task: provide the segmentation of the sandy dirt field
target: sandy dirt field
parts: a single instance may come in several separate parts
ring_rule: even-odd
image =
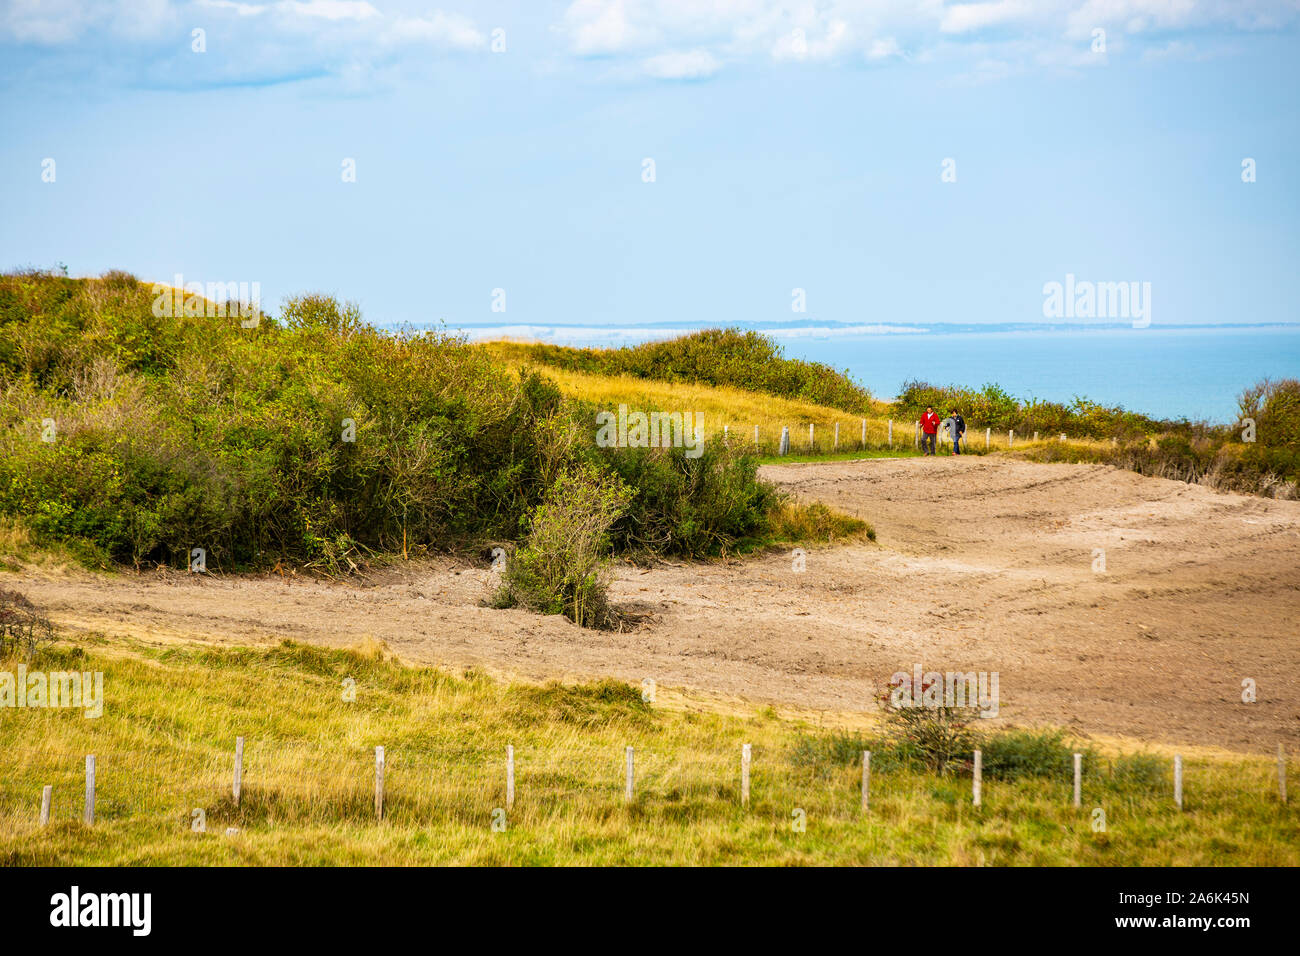
[[[165,642],[181,638],[247,644],[290,638],[341,647],[379,638],[404,659],[533,679],[608,676],[808,711],[873,712],[872,693],[900,669],[998,671],[1002,723],[1056,723],[1077,731],[1268,752],[1300,741],[1300,503],[1224,494],[1099,466],[1042,464],[970,457],[769,466],[762,473],[801,498],[821,500],[874,522],[880,536],[875,545],[811,548],[801,574],[787,552],[724,562],[617,567],[614,602],[644,618],[628,633],[585,632],[562,618],[480,606],[492,578],[485,563],[421,562],[345,583],[272,576],[208,578],[160,572],[98,576],[76,570],[5,575],[64,626]],[[1258,702],[1242,702],[1243,679],[1256,681]],[[1094,549],[1105,550],[1105,572],[1094,571]]]

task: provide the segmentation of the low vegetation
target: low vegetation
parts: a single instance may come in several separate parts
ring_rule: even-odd
[[[854,415],[874,413],[875,405],[870,392],[847,375],[820,363],[783,358],[781,346],[758,332],[730,328],[710,329],[665,340],[616,349],[576,348],[540,343],[493,343],[490,347],[499,357],[602,376],[624,376],[681,384],[703,384],[736,388],[780,398],[829,407]]]
[[[402,666],[379,647],[345,651],[286,643],[249,649],[195,645],[146,646],[93,635],[39,651],[36,666],[104,672],[103,716],[88,720],[78,711],[30,707],[6,712],[0,731],[6,762],[0,777],[0,865],[730,864],[1037,865],[1300,865],[1296,809],[1279,803],[1272,761],[1217,751],[1185,759],[1185,810],[1173,805],[1170,753],[1147,749],[1104,749],[1041,730],[985,733],[983,807],[972,807],[968,766],[959,758],[938,775],[887,731],[827,731],[765,710],[720,714],[661,690],[657,701],[621,681],[538,685],[498,682],[481,674]],[[85,754],[96,754],[96,821],[89,827],[81,820]],[[1082,808],[1071,807],[1071,751],[1086,752]],[[743,743],[752,744],[751,805],[740,805],[739,757]],[[242,800],[233,801],[231,785],[235,736],[245,737]],[[383,821],[375,819],[375,746],[385,747]],[[870,811],[860,811],[861,753],[873,750]],[[516,756],[516,800],[506,810],[505,753],[508,744]],[[625,749],[635,748],[635,799],[624,803]],[[41,791],[53,786],[51,823],[39,826]],[[348,678],[356,699],[344,699]]]
[[[680,449],[597,448],[590,408],[567,397],[537,369],[515,371],[453,335],[380,332],[365,323],[357,307],[327,296],[305,295],[287,299],[280,315],[212,314],[211,304],[168,293],[162,309],[151,287],[122,272],[84,281],[39,271],[0,275],[0,515],[39,546],[62,547],[90,566],[202,563],[209,572],[264,567],[288,561],[328,574],[346,573],[373,559],[476,547],[482,540],[519,540],[529,534],[561,474],[593,471],[627,492],[607,536],[613,550],[634,556],[665,554],[701,557],[762,546],[776,540],[772,515],[788,504],[756,477],[758,449],[714,441],[698,459]],[[546,600],[572,616],[598,596],[568,576],[535,578],[517,593],[537,600],[540,582],[570,582]]]
[[[545,613],[564,614],[580,625],[601,627],[610,624],[611,614],[607,604],[609,531],[626,509],[633,494],[614,476],[607,476],[590,467],[564,472],[551,486],[544,501],[534,512],[524,544],[507,564],[497,606],[522,605]]]
[[[27,597],[19,592],[0,585],[0,660],[13,660],[32,661],[40,649],[54,640],[55,632],[53,625],[47,616],[35,607]]]

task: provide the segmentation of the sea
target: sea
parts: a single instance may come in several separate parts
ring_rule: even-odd
[[[846,373],[881,398],[894,398],[906,381],[977,388],[993,382],[1017,397],[1068,403],[1077,396],[1159,418],[1226,423],[1238,421],[1238,399],[1244,389],[1265,378],[1300,378],[1300,324],[1129,327],[1121,325],[1094,327],[1047,325],[902,325],[801,322],[768,324],[717,323],[759,331],[779,342],[786,357],[821,362]],[[710,326],[666,323],[643,326],[552,325],[467,325],[459,330],[473,340],[505,338],[587,347],[612,347],[672,337]]]

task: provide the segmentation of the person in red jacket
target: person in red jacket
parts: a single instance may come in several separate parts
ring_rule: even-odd
[[[940,422],[939,418],[931,406],[927,406],[926,411],[921,420],[922,432],[922,448],[925,455],[936,455],[936,437]]]

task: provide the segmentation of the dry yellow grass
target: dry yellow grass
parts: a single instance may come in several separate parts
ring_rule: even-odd
[[[1156,771],[1136,776],[1103,754],[1088,766],[1082,809],[1069,806],[1070,781],[1059,775],[985,780],[983,808],[971,806],[969,778],[939,777],[882,760],[874,777],[871,813],[861,813],[859,755],[873,729],[837,733],[744,704],[715,708],[698,701],[645,702],[639,689],[611,681],[575,686],[518,684],[401,665],[374,647],[352,653],[288,644],[269,649],[217,649],[195,644],[159,649],[117,639],[81,640],[81,651],[64,647],[45,666],[104,671],[105,709],[99,720],[66,710],[12,710],[0,726],[6,761],[0,773],[0,864],[487,864],[875,864],[1294,865],[1300,861],[1295,808],[1278,803],[1271,761],[1223,752],[1186,753],[1186,805],[1181,813],[1169,799],[1166,757],[1140,757],[1128,769]],[[92,828],[80,822],[84,754],[97,756],[97,820]],[[243,798],[237,807],[230,794],[235,736],[246,737]],[[375,819],[374,746],[386,746],[384,820]],[[740,744],[753,747],[752,799],[747,809],[739,801]],[[516,750],[516,803],[505,810],[504,757],[507,744]],[[636,798],[623,802],[625,746],[635,747]],[[38,826],[41,787],[54,786],[52,823]],[[1106,750],[1134,754],[1135,741],[1109,741]],[[341,681],[355,679],[356,701],[343,700]],[[1106,830],[1095,830],[1095,809],[1105,808]]]
[[[817,452],[829,452],[833,449],[835,424],[839,425],[839,448],[846,451],[862,447],[862,422],[866,422],[866,447],[875,449],[888,442],[887,404],[876,402],[876,416],[863,418],[828,407],[730,387],[662,382],[626,375],[597,375],[542,365],[543,374],[555,381],[564,395],[615,411],[621,403],[634,410],[656,409],[700,413],[706,439],[725,430],[734,440],[754,442],[754,427],[758,426],[759,446],[767,451],[778,442],[782,427],[790,427],[792,453],[809,451],[809,424],[813,425],[813,438]],[[515,342],[490,342],[481,346],[506,365],[531,364],[528,351]],[[910,428],[895,422],[894,433],[895,445],[911,444]]]

